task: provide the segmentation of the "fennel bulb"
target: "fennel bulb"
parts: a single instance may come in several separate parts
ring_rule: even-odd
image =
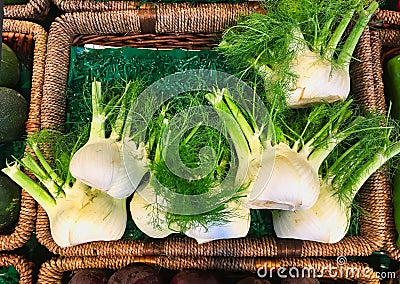
[[[308,51],[294,58],[290,71],[291,73],[299,75],[292,86],[291,85],[288,91],[287,103],[293,108],[309,106],[314,103],[322,102],[331,103],[337,101],[342,101],[347,98],[350,91],[350,85],[349,64],[343,67],[338,66],[334,67],[330,61],[321,57],[313,52],[309,50]]]
[[[251,224],[250,209],[244,206],[243,205],[243,198],[238,200],[231,201],[226,204],[226,210],[230,210],[233,212],[233,216],[229,218],[228,222],[224,222],[211,224],[206,227],[204,226],[193,226],[188,230],[184,233],[189,237],[194,238],[200,244],[208,242],[215,240],[237,238],[245,237],[248,233]]]
[[[233,141],[243,134],[247,142],[242,147],[248,147],[246,155],[241,156],[249,160],[249,169],[245,180],[248,184],[248,199],[245,206],[256,209],[306,210],[312,207],[318,198],[320,190],[319,177],[319,170],[324,160],[338,143],[349,135],[349,130],[342,130],[341,125],[353,114],[347,110],[351,100],[345,103],[342,108],[331,110],[328,121],[311,137],[306,140],[304,136],[310,125],[319,120],[321,116],[325,114],[325,106],[316,109],[308,115],[306,123],[298,133],[293,134],[294,130],[290,129],[287,135],[293,135],[294,145],[290,146],[283,141],[276,141],[270,137],[261,136],[253,117],[249,112],[239,107],[230,95],[227,89],[207,94],[207,97],[213,106],[236,120],[242,131],[242,134],[229,131]]]
[[[378,6],[378,2],[372,1],[368,7],[364,7],[365,2],[356,0],[324,1],[313,1],[303,0],[297,1],[295,9],[291,1],[280,1],[270,0],[265,2],[266,10],[265,15],[255,13],[238,19],[237,24],[224,32],[222,40],[218,48],[240,72],[247,73],[250,69],[263,79],[266,90],[272,97],[278,87],[285,93],[288,106],[295,108],[307,107],[314,103],[332,102],[345,100],[349,96],[350,86],[350,80],[349,67],[353,52],[362,33]],[[349,25],[354,20],[355,24],[352,28],[350,34],[345,38],[344,34]]]
[[[253,188],[249,196],[248,206],[254,209],[263,209],[302,210],[309,208],[314,205],[320,192],[318,174],[315,168],[311,164],[305,155],[301,154],[284,143],[280,143],[273,147],[275,148],[275,157],[272,172],[268,181],[263,185],[258,181],[259,177],[255,177]],[[264,157],[263,161],[270,163],[269,157]],[[260,168],[259,176],[265,174],[262,168]],[[259,194],[258,186],[265,187]],[[284,177],[281,176],[284,172]]]
[[[225,138],[225,126],[218,123],[218,115],[212,107],[205,105],[206,101],[202,92],[198,92],[176,97],[167,104],[159,113],[159,117],[153,120],[156,125],[150,126],[149,142],[148,149],[152,149],[149,156],[150,172],[147,180],[143,181],[134,193],[130,206],[130,210],[132,218],[138,228],[147,235],[154,238],[163,238],[174,233],[182,233],[194,239],[201,243],[224,238],[236,238],[246,236],[250,226],[250,210],[242,206],[241,196],[245,189],[241,188],[248,166],[243,160],[235,167],[237,162]],[[246,150],[247,148],[235,149],[239,158],[245,154],[242,150]],[[230,131],[240,131],[239,125],[231,125]],[[246,140],[235,139],[246,145]],[[187,102],[183,106],[186,110],[182,110],[182,101]],[[228,186],[223,188],[222,183]]]
[[[291,212],[277,211],[279,210],[273,211],[273,220],[274,230],[278,238],[291,238],[321,242],[326,243],[335,243],[341,240],[347,232],[349,226],[351,211],[351,206],[343,206],[334,194],[334,190],[329,185],[321,185],[320,194],[316,203],[309,210],[300,210]]]
[[[350,226],[352,209],[355,196],[368,178],[389,160],[400,153],[400,141],[391,141],[390,134],[395,126],[389,126],[387,121],[386,125],[382,126],[382,118],[378,116],[370,116],[372,117],[359,119],[357,123],[350,123],[354,128],[346,143],[340,143],[341,149],[331,157],[327,157],[325,161],[326,169],[320,172],[320,194],[317,201],[310,209],[298,211],[273,211],[273,225],[278,238],[290,238],[328,243],[335,243],[341,240],[346,234]]]
[[[124,157],[122,149],[123,145],[122,140],[124,136],[123,130],[129,122],[126,118],[126,113],[132,103],[133,96],[137,94],[140,88],[136,83],[132,82],[127,85],[124,93],[117,101],[111,100],[107,106],[103,107],[103,101],[100,82],[94,81],[92,84],[92,117],[89,140],[73,156],[70,162],[70,171],[73,177],[90,186],[99,189],[116,198],[125,198],[131,195],[133,191],[137,188],[142,178],[148,170],[147,161],[147,153],[143,143],[137,144],[132,140],[128,140],[124,141],[124,147],[129,148],[129,154]],[[112,110],[119,107],[118,115],[114,123],[110,136],[106,137],[105,129],[107,121],[112,113]],[[134,173],[135,179],[130,178],[127,173],[127,170]]]
[[[165,212],[158,207],[157,204],[151,204],[146,201],[141,195],[135,192],[130,203],[130,211],[132,219],[138,228],[144,233],[148,236],[152,238],[164,238],[168,236],[173,233],[179,232],[179,228],[170,228]]]
[[[77,180],[72,183],[67,180],[62,180],[46,162],[36,143],[30,145],[38,159],[40,163],[39,165],[32,156],[28,154],[28,156],[1,170],[6,174],[15,182],[25,189],[43,208],[49,217],[51,234],[55,243],[61,247],[67,247],[93,241],[104,241],[117,240],[121,238],[125,230],[127,220],[126,203],[126,199],[120,199],[114,198],[104,192],[88,186]],[[27,169],[37,177],[40,182],[36,182],[25,174],[21,169],[21,166]]]
[[[250,225],[250,210],[242,205],[243,200],[239,199],[230,201],[224,204],[224,209],[227,213],[226,220],[220,215],[221,219],[201,224],[194,218],[188,221],[183,225],[178,222],[172,221],[167,212],[158,204],[150,203],[143,198],[139,193],[140,189],[132,195],[133,197],[130,206],[130,210],[132,218],[138,228],[147,235],[153,238],[164,238],[174,233],[182,233],[189,237],[195,239],[200,244],[215,240],[245,237],[249,231]],[[143,186],[151,187],[151,181]]]

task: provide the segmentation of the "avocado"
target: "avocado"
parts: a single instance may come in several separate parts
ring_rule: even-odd
[[[27,120],[29,108],[29,105],[26,99],[16,91],[12,89],[4,87],[0,87],[0,143],[4,143],[6,142],[15,140],[19,138],[24,134],[25,128],[25,121]]]
[[[19,81],[20,77],[20,64],[16,54],[9,46],[2,42],[1,68],[0,66],[0,87],[7,87],[12,88],[16,86]]]
[[[17,223],[19,217],[21,198],[21,188],[7,176],[1,173],[0,174],[0,197],[1,195],[0,202],[0,232],[4,232],[8,230]]]
[[[4,5],[12,5],[27,4],[28,2],[28,0],[4,0]]]

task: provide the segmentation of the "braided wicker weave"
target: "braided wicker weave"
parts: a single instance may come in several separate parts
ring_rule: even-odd
[[[109,1],[99,0],[101,1],[95,0],[53,0],[53,3],[61,10],[65,12],[94,12],[115,11],[134,10],[143,5],[143,2],[139,1],[135,1],[113,0]],[[213,1],[216,2],[230,2],[228,1]],[[153,2],[164,2],[162,1],[150,1]],[[155,4],[149,3],[147,5],[153,5]],[[239,0],[235,2],[240,2]]]
[[[287,270],[292,267],[296,267],[299,271],[303,268],[315,272],[315,276],[321,278],[329,278],[339,282],[346,279],[354,281],[357,283],[379,283],[379,279],[373,269],[366,264],[362,263],[351,262],[338,265],[337,261],[318,258],[293,258],[277,259],[255,258],[234,258],[212,257],[189,258],[175,257],[136,257],[127,256],[119,258],[93,257],[61,257],[50,260],[44,263],[40,268],[38,283],[60,283],[65,273],[90,268],[111,269],[116,270],[133,263],[145,263],[154,266],[172,270],[195,269],[224,271],[224,273],[235,272],[242,272],[251,273],[255,275],[260,268],[275,272],[284,268]]]
[[[128,45],[136,47],[160,47],[169,48],[180,47],[189,49],[198,47],[211,48],[216,42],[218,35],[239,14],[248,13],[250,9],[258,9],[257,4],[213,4],[188,6],[184,4],[158,5],[152,8],[127,11],[117,11],[96,13],[92,12],[65,14],[53,23],[49,34],[48,49],[41,117],[42,127],[63,130],[65,118],[67,80],[69,64],[69,51],[71,45],[89,43],[119,46]],[[288,257],[355,255],[368,255],[382,247],[386,228],[385,224],[387,207],[386,197],[389,190],[383,173],[377,172],[364,186],[359,195],[359,203],[365,213],[360,220],[360,232],[358,236],[347,237],[335,244],[324,244],[315,242],[267,237],[256,239],[245,238],[228,240],[221,240],[199,245],[193,240],[188,238],[170,237],[162,240],[101,242],[89,243],[67,248],[61,248],[55,244],[51,237],[48,218],[43,209],[39,208],[37,222],[37,234],[39,241],[54,253],[66,256],[83,255],[140,255],[211,256],[256,257],[261,256]],[[358,51],[372,46],[359,45],[357,56],[360,60],[351,65],[355,79],[352,83],[355,96],[364,108],[374,108],[382,102],[376,102],[374,93],[358,85],[361,81],[370,80],[364,72],[365,64],[371,68],[371,58]],[[364,41],[369,34],[367,30],[362,37]]]
[[[137,8],[140,4],[140,2],[134,1],[123,1],[117,0],[107,1],[85,0],[67,0],[69,1],[61,0],[53,0],[53,3],[61,10],[65,12],[85,12],[90,11],[95,12],[108,11],[129,10],[133,10]]]
[[[10,254],[0,254],[0,268],[3,268],[13,266],[18,271],[20,279],[19,282],[21,284],[30,284],[32,283],[33,273],[33,269],[29,262],[24,258],[18,255]]]
[[[26,20],[43,20],[47,14],[49,10],[50,6],[50,0],[29,0],[26,4],[10,5],[4,5],[4,17],[6,18]]]
[[[96,0],[53,0],[53,3],[60,9],[65,12],[92,12],[113,11],[132,10],[138,8],[142,3],[139,1],[129,1],[113,0],[109,1],[101,0],[100,1]],[[385,0],[381,0],[377,3],[381,3]],[[228,2],[226,1],[214,1],[217,2]],[[252,1],[257,1],[255,0],[249,0]]]
[[[3,42],[7,43],[11,48],[15,50],[17,54],[28,59],[27,63],[32,70],[32,77],[29,115],[26,124],[26,133],[29,134],[36,132],[40,127],[40,105],[42,97],[42,91],[44,79],[44,66],[47,38],[47,34],[41,26],[30,22],[17,20],[4,19],[3,30]],[[36,214],[36,201],[24,190],[22,190],[21,208],[18,223],[11,234],[5,235],[0,235],[0,250],[12,250],[22,246],[30,237],[34,229]]]
[[[380,105],[384,106],[385,99],[383,77],[383,63],[392,56],[400,53],[400,13],[386,10],[380,10],[371,24],[370,33],[368,39],[364,41],[365,45],[369,45],[371,64],[365,72],[369,74],[370,80],[362,83],[363,88],[368,88],[370,93],[374,93],[376,99]],[[400,250],[396,245],[396,240],[398,235],[395,228],[393,207],[392,202],[391,190],[389,189],[386,200],[388,204],[388,208],[386,212],[386,220],[387,226],[385,232],[386,233],[385,248],[389,256],[396,260],[400,260]],[[386,108],[382,108],[383,112]]]

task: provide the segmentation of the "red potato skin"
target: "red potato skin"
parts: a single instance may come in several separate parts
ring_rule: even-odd
[[[110,272],[100,269],[84,269],[86,270],[82,270],[75,273],[68,283],[69,284],[106,284],[110,276]]]
[[[269,284],[271,283],[267,280],[254,277],[247,277],[243,279],[242,279],[235,284]]]
[[[111,276],[107,283],[110,284],[162,284],[161,280],[157,272],[153,267],[143,264],[132,264],[118,270]]]
[[[281,279],[281,284],[318,284],[321,282],[318,279],[314,278],[286,278],[282,280]]]
[[[172,279],[170,283],[171,284],[222,284],[224,283],[220,280],[219,280],[217,276],[212,273],[207,271],[197,270],[185,270],[177,273]]]

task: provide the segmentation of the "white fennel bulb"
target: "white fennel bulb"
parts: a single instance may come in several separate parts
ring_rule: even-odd
[[[178,224],[168,222],[167,213],[159,204],[150,203],[143,198],[137,190],[133,195],[130,205],[130,210],[132,218],[138,228],[149,237],[156,238],[165,238],[171,234],[180,232],[191,238],[195,239],[199,244],[221,239],[228,239],[244,237],[246,236],[250,227],[250,210],[242,205],[242,201],[238,200],[231,201],[226,204],[225,209],[229,211],[229,219],[216,222],[211,222],[205,225],[200,225],[195,220],[186,224],[187,229],[183,230]],[[151,186],[149,182],[147,186]]]
[[[247,235],[250,228],[251,219],[250,216],[250,209],[242,205],[243,200],[235,200],[227,203],[225,208],[232,211],[232,217],[226,222],[211,224],[206,227],[202,226],[194,226],[189,229],[184,233],[189,237],[194,238],[199,244],[206,243],[215,240],[237,238],[245,237]]]
[[[332,103],[332,102],[345,100],[348,96],[350,91],[350,81],[349,66],[347,65],[344,67],[338,66],[334,67],[329,60],[321,58],[321,56],[308,50],[295,58],[292,63],[293,64],[290,71],[298,75],[292,88],[289,88],[287,102],[292,108],[305,107],[315,103]]]
[[[320,194],[316,203],[308,210],[287,211],[273,210],[273,223],[275,234],[280,238],[291,238],[314,241],[325,243],[335,243],[341,240],[347,233],[350,221],[351,211],[351,207],[340,204],[338,197],[334,195],[335,191],[328,185],[321,186]]]
[[[95,81],[92,85],[92,117],[89,140],[73,156],[70,162],[70,171],[73,177],[90,186],[99,189],[116,198],[125,198],[131,195],[137,187],[145,173],[148,171],[147,160],[147,153],[145,148],[142,144],[137,145],[133,140],[127,140],[122,142],[124,135],[123,131],[124,127],[128,128],[127,112],[134,99],[130,98],[138,92],[136,83],[129,83],[126,87],[124,94],[119,98],[117,102],[111,100],[110,106],[102,107],[103,101],[100,82]],[[111,133],[109,137],[106,137],[105,128],[107,120],[113,109],[119,106],[119,112]],[[128,176],[127,170],[134,172],[134,175]],[[127,151],[123,151],[123,147],[126,147]]]
[[[274,159],[270,159],[267,155],[263,159],[263,163],[268,163],[273,162],[272,173],[267,172],[265,173],[261,165],[259,175],[269,175],[269,179],[265,181],[258,177],[254,180],[253,188],[257,189],[260,187],[264,187],[263,191],[253,190],[250,192],[248,205],[254,209],[262,209],[267,208],[271,209],[294,210],[301,210],[311,208],[317,200],[320,190],[318,173],[316,169],[311,165],[306,156],[302,155],[284,143],[280,143],[275,146]],[[264,184],[260,184],[261,180]]]
[[[66,190],[66,196],[57,200],[54,209],[49,209],[46,211],[49,217],[51,234],[55,242],[61,247],[66,247],[99,240],[106,241],[117,240],[121,238],[125,230],[127,221],[126,204],[126,199],[120,199],[114,198],[99,190],[90,187],[78,181],[77,180],[72,187],[70,192]]]
[[[70,172],[75,178],[88,185],[99,189],[116,198],[125,198],[131,195],[134,189],[138,187],[142,178],[148,170],[147,159],[147,153],[143,144],[139,144],[138,148],[133,140],[125,141],[123,145],[121,141],[110,138],[91,143],[88,143],[76,152],[70,162]],[[125,146],[125,152],[121,149]],[[129,170],[131,175],[126,174]]]
[[[100,189],[103,189],[108,192],[114,185],[114,177],[121,177],[122,156],[120,153],[120,148],[117,141],[113,139],[105,139],[94,143],[87,144],[76,152],[70,162],[70,171],[73,176],[82,182],[90,186],[96,186]],[[95,153],[89,158],[88,153]],[[122,181],[126,178],[123,176]]]
[[[173,233],[179,232],[179,228],[170,228],[164,211],[156,204],[152,204],[148,202],[137,192],[135,192],[130,203],[130,211],[132,219],[138,228],[144,233],[148,236],[152,238],[164,238]],[[149,182],[143,186],[151,186]]]

